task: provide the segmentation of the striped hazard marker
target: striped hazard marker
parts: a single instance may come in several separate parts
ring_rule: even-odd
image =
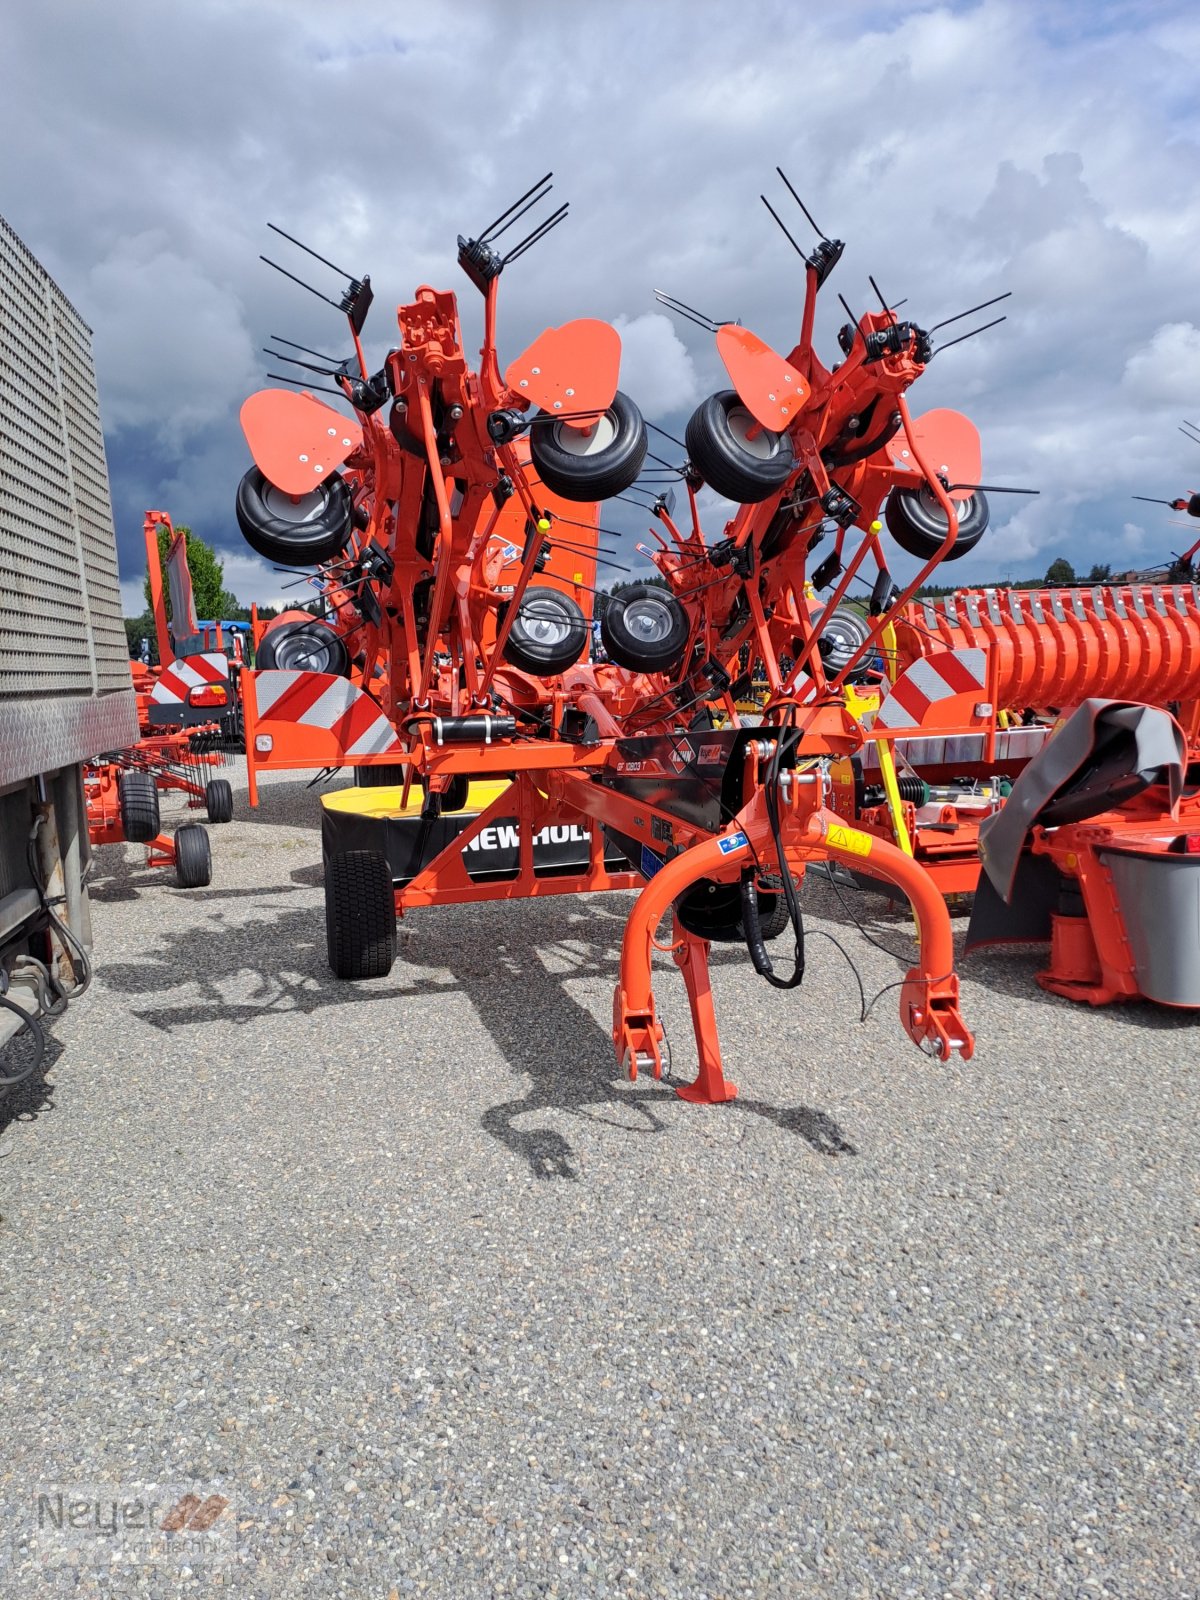
[[[877,732],[948,726],[957,722],[977,723],[982,718],[990,718],[993,708],[986,701],[987,675],[987,657],[984,649],[971,649],[938,652],[914,662],[898,676],[878,710],[867,725]]]
[[[210,685],[227,683],[229,676],[229,662],[223,653],[209,652],[176,659],[170,666],[164,667],[151,693],[151,703],[162,704],[187,703],[188,694],[193,689]]]
[[[278,723],[329,734],[336,748],[322,754],[321,759],[332,763],[342,758],[389,753],[401,748],[399,737],[378,705],[363,691],[344,678],[332,674],[271,669],[251,674],[259,724],[271,723],[273,735],[278,738]]]

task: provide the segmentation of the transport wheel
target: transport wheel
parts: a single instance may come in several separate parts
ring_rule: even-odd
[[[118,777],[118,798],[122,829],[127,840],[136,843],[145,843],[155,838],[160,830],[160,812],[158,792],[152,774],[140,772],[125,772]]]
[[[396,951],[396,913],[391,869],[385,856],[371,851],[344,851],[326,858],[325,899],[328,961],[332,972],[341,979],[360,979],[387,976],[394,962]]]
[[[678,600],[666,590],[656,585],[643,584],[610,599],[601,621],[601,638],[610,661],[633,671],[650,672],[670,671],[678,665],[687,646],[690,630],[687,614]]]
[[[541,410],[532,419],[529,436],[532,461],[543,484],[554,494],[569,501],[582,502],[605,499],[628,489],[639,476],[647,451],[646,427],[638,409],[629,397],[617,390],[610,408],[599,417],[591,432],[586,434]]]
[[[790,437],[757,427],[755,420],[732,389],[714,394],[700,404],[688,422],[684,436],[690,461],[708,485],[723,497],[741,503],[756,503],[765,499],[784,484],[796,465]]]
[[[701,878],[676,900],[674,908],[682,925],[689,933],[713,942],[745,943],[746,934],[741,918],[741,893],[739,883],[720,883]],[[773,940],[791,924],[780,877],[765,874],[758,882],[759,916],[763,940]]]
[[[278,625],[264,634],[258,647],[256,664],[259,669],[273,669],[320,672],[344,676],[349,675],[350,661],[345,643],[329,625],[317,619],[305,622],[289,622]]]
[[[947,520],[942,508],[927,486],[918,490],[893,488],[885,505],[885,519],[888,530],[899,546],[907,553],[923,561],[935,555],[946,536]],[[989,524],[990,512],[984,492],[976,490],[970,497],[957,502],[958,526],[957,538],[946,559],[953,560],[965,555],[979,542]]]
[[[572,666],[582,655],[588,642],[589,630],[581,608],[570,596],[549,587],[531,587],[526,592],[519,605],[503,649],[504,659],[518,668],[537,676],[553,676]],[[499,613],[503,619],[507,606]]]
[[[193,888],[205,886],[211,882],[211,852],[209,839],[205,828],[198,824],[184,824],[177,829],[174,836],[177,880],[182,888]]]
[[[205,787],[205,803],[209,821],[215,824],[227,823],[233,819],[233,793],[231,785],[228,780],[219,778],[208,781]]]
[[[269,561],[292,566],[313,566],[342,555],[354,524],[351,492],[343,476],[333,472],[307,494],[295,499],[268,481],[257,467],[251,467],[240,480],[234,505],[240,530],[252,549]]]
[[[407,770],[404,764],[394,763],[387,764],[357,767],[353,769],[353,781],[356,786],[369,788],[403,786]]]

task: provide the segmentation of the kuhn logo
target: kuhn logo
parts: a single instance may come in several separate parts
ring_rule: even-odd
[[[681,772],[695,760],[695,752],[688,740],[682,739],[673,745],[670,760],[672,765],[677,772]]]

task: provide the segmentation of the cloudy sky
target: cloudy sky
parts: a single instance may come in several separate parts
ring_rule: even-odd
[[[378,297],[365,333],[372,359],[395,343],[394,307],[423,282],[459,290],[470,350],[479,346],[479,298],[455,267],[455,235],[480,228],[548,168],[570,219],[504,274],[500,354],[510,360],[544,325],[587,314],[613,319],[624,333],[622,384],[649,417],[678,434],[696,402],[725,383],[709,336],[655,308],[658,286],[719,317],[737,317],[784,351],[795,341],[803,282],[797,259],[760,204],[760,190],[784,207],[775,163],[786,169],[821,226],[849,244],[819,313],[819,349],[833,360],[838,288],[856,309],[868,303],[867,272],[925,325],[1009,288],[1008,321],[937,359],[911,395],[914,411],[956,404],[981,427],[986,480],[1040,488],[1039,499],[995,499],[990,534],[955,570],[965,582],[1038,574],[1060,553],[1079,565],[1148,563],[1192,541],[1167,510],[1130,501],[1200,487],[1200,449],[1177,431],[1181,418],[1200,422],[1200,114],[1195,90],[1200,11],[1172,0],[803,5],[797,0],[391,0],[190,0],[37,0],[0,16],[0,209],[93,326],[126,597],[140,610],[141,514],[162,507],[221,547],[230,585],[243,601],[276,597],[280,580],[244,548],[233,515],[234,488],[249,459],[236,421],[241,399],[265,382],[268,334],[342,353],[344,321],[259,262],[260,251],[307,275],[301,259],[265,228],[273,220],[354,272],[370,272]],[[606,517],[637,543],[637,516],[623,505]],[[802,244],[811,240],[794,207],[783,213]],[[333,292],[335,279],[310,262],[312,280]]]

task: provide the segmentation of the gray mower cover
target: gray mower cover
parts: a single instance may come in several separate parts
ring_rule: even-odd
[[[1184,735],[1171,715],[1163,709],[1125,701],[1093,699],[1084,701],[1021,772],[1002,810],[981,824],[979,850],[984,871],[976,893],[965,949],[997,942],[1036,942],[1050,937],[1050,915],[1058,908],[1060,875],[1052,860],[1025,852],[1030,831],[1037,825],[1050,827],[1079,822],[1125,804],[1151,785],[1167,784],[1173,810],[1182,789],[1186,764]]]

